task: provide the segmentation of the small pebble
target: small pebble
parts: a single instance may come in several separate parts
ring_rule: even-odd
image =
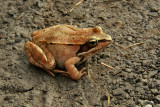
[[[113,95],[117,96],[121,95],[125,93],[121,88],[119,88],[114,90],[113,91]]]
[[[133,73],[129,73],[128,76],[128,78],[132,79],[134,76],[134,74]]]
[[[130,35],[129,37],[128,35],[127,40],[132,41],[132,37]]]
[[[158,72],[158,70],[154,70],[156,71],[150,71],[148,75],[148,78],[153,78]]]
[[[151,92],[155,94],[159,92],[158,91],[157,89],[151,89]]]
[[[160,86],[160,80],[156,80],[158,86],[159,84]]]
[[[125,68],[125,71],[130,72],[133,70],[129,68]]]
[[[154,103],[153,101],[144,100],[138,99],[138,101],[141,105],[143,107],[153,107]]]
[[[143,76],[144,80],[145,79],[149,76],[145,74]]]
[[[150,104],[148,104],[143,107],[154,107]]]
[[[9,15],[13,16],[14,14],[13,10],[9,10],[8,13]]]
[[[158,99],[156,100],[160,101],[160,95],[158,95],[154,97],[156,98],[154,99]]]
[[[143,62],[142,62],[144,66],[148,64],[150,64],[148,63],[152,60],[143,60]]]

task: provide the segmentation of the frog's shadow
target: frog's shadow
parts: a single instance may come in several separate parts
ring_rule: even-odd
[[[39,71],[41,75],[48,75],[54,77],[46,71],[44,69],[29,63],[29,65],[27,65],[35,71],[37,71],[37,74]],[[84,61],[84,62],[80,64],[76,64],[75,66],[78,70],[79,72],[83,67],[87,67],[87,61]],[[56,79],[57,81],[59,77],[59,79],[63,78],[67,78],[68,81],[68,79],[74,81],[76,80],[73,80],[65,76],[60,74],[61,73],[55,73],[53,72],[55,76],[54,76]],[[59,70],[64,70],[65,72],[65,69],[61,69]],[[54,69],[58,69],[60,68],[56,68]],[[87,71],[88,70],[84,71],[87,72]],[[83,78],[83,77],[82,76],[82,78]]]

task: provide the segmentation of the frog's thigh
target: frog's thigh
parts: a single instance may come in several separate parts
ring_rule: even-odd
[[[25,47],[26,55],[30,63],[40,67],[44,69],[49,70],[53,69],[55,65],[55,60],[51,53],[49,51],[45,46],[42,46],[40,47],[33,43],[28,41],[27,43],[26,41]]]
[[[65,67],[67,71],[68,75],[68,77],[69,77],[75,80],[79,80],[80,78],[86,74],[88,73],[84,72],[86,69],[87,68],[82,68],[79,72],[75,66],[76,63],[80,61],[80,58],[78,57],[72,57],[68,59],[65,63]]]

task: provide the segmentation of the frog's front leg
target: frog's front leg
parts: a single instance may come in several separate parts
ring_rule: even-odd
[[[63,75],[64,75],[74,80],[78,80],[83,76],[87,74],[88,73],[84,72],[86,70],[85,66],[84,68],[82,68],[79,72],[75,66],[75,64],[79,62],[80,60],[80,58],[78,57],[72,57],[68,59],[65,63],[65,67],[67,71],[68,72],[64,72],[63,74],[63,71],[58,70],[54,70],[54,72],[62,72],[62,76]]]
[[[40,46],[37,45],[32,42],[29,42],[29,41],[25,43],[25,49],[27,58],[31,64],[35,65],[44,69],[52,75],[55,75],[51,72],[50,72],[55,66],[55,60],[51,53],[50,52],[44,45]]]

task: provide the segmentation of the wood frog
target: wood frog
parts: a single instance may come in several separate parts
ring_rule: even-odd
[[[58,25],[36,31],[31,35],[32,37],[32,41],[30,41],[26,42],[24,47],[25,47],[26,56],[30,63],[44,69],[49,73],[54,76],[54,73],[60,73],[74,80],[78,80],[83,76],[87,74],[85,71],[87,69],[84,67],[79,72],[75,66],[75,65],[83,62],[90,57],[94,55],[99,51],[103,49],[107,46],[112,42],[112,40],[111,36],[107,35],[108,34],[103,33],[102,28],[98,26],[91,28],[79,28],[75,26],[71,25]]]

